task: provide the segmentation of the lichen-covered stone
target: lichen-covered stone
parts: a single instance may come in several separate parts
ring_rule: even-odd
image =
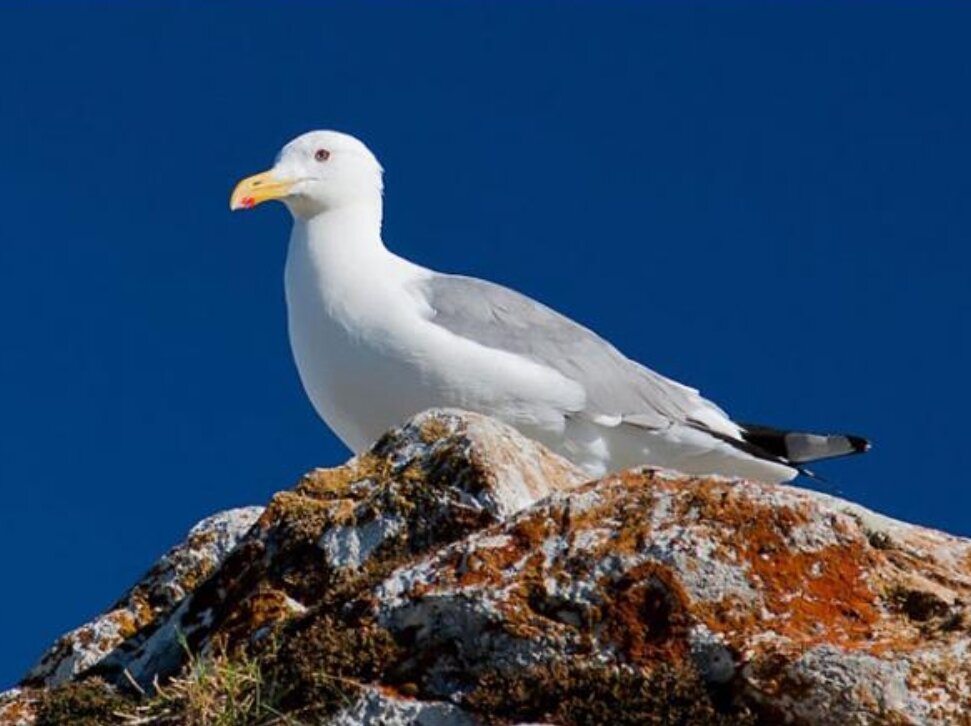
[[[971,541],[891,520],[841,500],[798,488],[640,469],[585,483],[580,471],[504,425],[474,414],[433,410],[386,434],[372,449],[339,468],[313,471],[289,491],[280,492],[218,565],[168,587],[163,575],[133,589],[113,611],[147,613],[123,643],[115,632],[89,661],[76,655],[72,645],[31,675],[26,688],[0,696],[0,726],[27,726],[39,710],[82,701],[89,710],[101,709],[98,690],[50,691],[45,683],[97,676],[109,684],[106,704],[137,682],[146,692],[216,653],[230,673],[234,658],[258,669],[261,694],[273,694],[272,709],[304,723],[547,724],[971,724],[971,613]],[[151,713],[151,700],[137,712]]]
[[[0,725],[5,726],[32,726],[36,720],[36,698],[29,689],[14,688],[0,694]]]
[[[261,515],[263,507],[246,507],[223,512],[203,520],[193,527],[186,540],[169,551],[110,609],[90,622],[60,637],[57,641],[30,670],[23,681],[29,685],[57,686],[98,663],[118,646],[166,616],[204,579],[210,575]]]
[[[353,704],[339,712],[328,722],[328,726],[476,726],[479,722],[470,715],[454,705],[442,702],[423,701],[392,696],[375,689],[367,689]]]
[[[336,469],[313,471],[292,490],[276,494],[255,526],[209,581],[205,582],[146,639],[118,648],[99,670],[117,684],[131,676],[144,686],[179,670],[187,648],[203,652],[215,638],[241,644],[302,614],[308,607],[326,612],[360,596],[396,565],[500,520],[543,496],[577,485],[586,478],[577,468],[504,425],[484,416],[433,410],[386,434],[368,451]],[[288,604],[281,608],[262,607],[269,601]]]
[[[723,692],[722,706],[798,723],[958,723],[969,718],[971,663],[966,656],[970,640],[963,607],[971,595],[971,542],[880,518],[797,488],[709,478],[690,478],[646,470],[619,474],[549,498],[507,520],[393,572],[376,588],[376,620],[393,633],[406,634],[417,657],[411,676],[432,697],[460,699],[486,673],[511,674],[568,657],[649,672],[663,665],[695,672],[711,689]],[[875,526],[888,535],[878,548],[871,543]]]

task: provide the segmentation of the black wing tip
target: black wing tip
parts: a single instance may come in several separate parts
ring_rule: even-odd
[[[872,446],[872,442],[864,437],[848,434],[844,436],[849,443],[853,450],[853,453],[865,453],[871,450]]]
[[[792,464],[802,464],[814,461],[866,453],[872,448],[872,443],[864,437],[851,434],[836,433],[820,434],[786,430],[760,425],[740,423],[745,441],[771,456]],[[826,446],[820,447],[822,450],[800,452],[793,446],[804,440],[825,440]]]

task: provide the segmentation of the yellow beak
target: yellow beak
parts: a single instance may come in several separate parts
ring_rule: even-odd
[[[263,202],[282,198],[288,194],[293,185],[293,181],[282,181],[274,178],[270,170],[244,179],[238,183],[232,193],[230,200],[230,210],[250,209]]]

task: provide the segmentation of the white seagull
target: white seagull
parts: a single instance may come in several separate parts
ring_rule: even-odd
[[[592,331],[522,294],[484,280],[434,272],[391,253],[382,241],[382,166],[363,142],[337,131],[312,131],[286,144],[270,170],[242,180],[232,193],[230,209],[248,209],[268,200],[281,200],[294,216],[285,271],[289,336],[300,378],[316,411],[350,449],[359,454],[389,428],[430,407],[448,407],[476,411],[504,421],[581,466],[593,476],[638,465],[652,465],[697,475],[714,474],[776,482],[794,479],[805,462],[867,450],[868,442],[856,436],[800,433],[734,423],[724,411],[692,389],[663,376],[630,359]]]

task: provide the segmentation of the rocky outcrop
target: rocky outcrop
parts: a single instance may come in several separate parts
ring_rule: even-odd
[[[839,499],[796,488],[639,469],[587,483],[578,469],[500,423],[472,414],[434,410],[385,435],[369,452],[336,469],[317,470],[274,498],[264,510],[239,510],[202,523],[108,614],[62,638],[16,690],[0,697],[0,723],[272,724],[683,723],[906,724],[971,723],[971,621],[964,607],[971,597],[971,541],[887,519]]]
[[[202,520],[188,534],[186,540],[168,552],[113,606],[92,621],[62,636],[27,674],[23,683],[34,686],[56,686],[64,683],[99,663],[128,639],[143,637],[157,624],[161,623],[183,599],[210,575],[249,530],[264,510],[260,507],[249,507],[227,511]]]

